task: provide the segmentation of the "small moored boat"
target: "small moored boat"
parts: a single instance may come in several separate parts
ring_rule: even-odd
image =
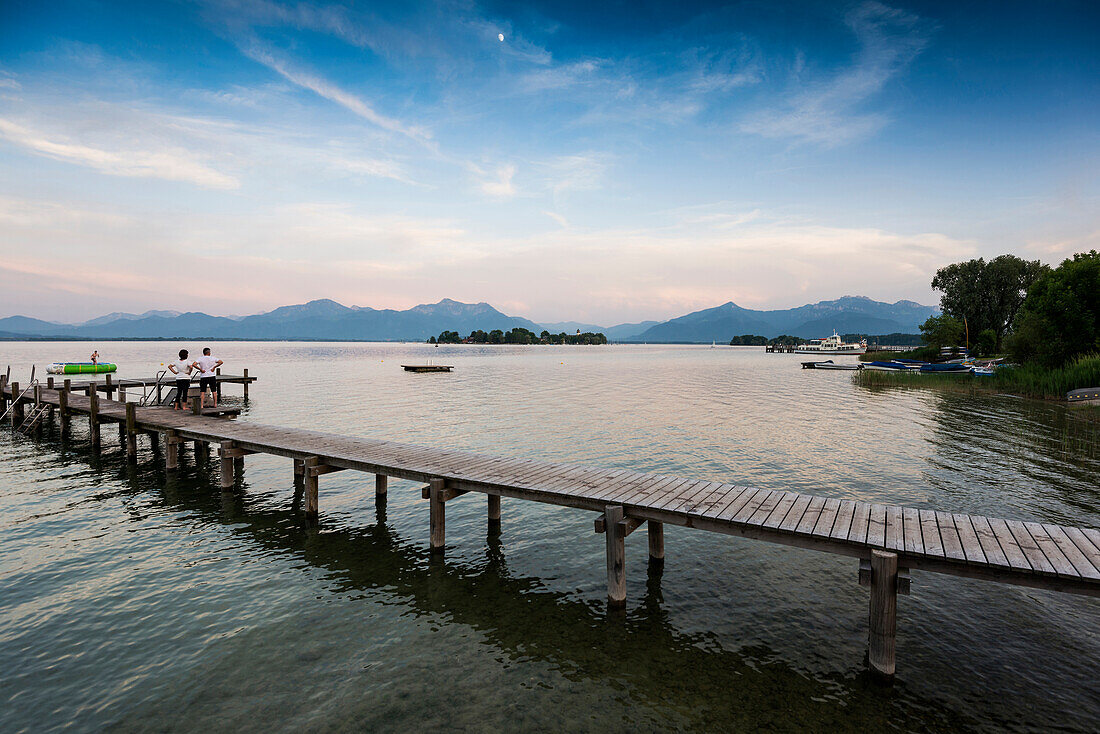
[[[815,362],[802,362],[802,369],[841,370],[858,370],[864,367],[860,364],[837,364],[830,360]]]

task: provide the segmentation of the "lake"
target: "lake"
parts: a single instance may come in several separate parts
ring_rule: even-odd
[[[35,439],[0,430],[0,731],[440,730],[699,731],[1096,731],[1100,726],[1100,603],[1095,599],[913,571],[912,594],[898,598],[897,683],[884,688],[865,672],[868,591],[858,586],[854,559],[668,526],[664,574],[649,576],[644,531],[627,539],[627,608],[608,612],[603,537],[592,532],[594,514],[505,498],[500,535],[487,532],[484,498],[472,494],[448,504],[446,555],[428,552],[428,508],[416,484],[392,480],[385,510],[375,510],[373,476],[344,471],[320,478],[320,525],[305,523],[295,502],[291,461],[262,455],[248,457],[243,481],[232,494],[218,490],[216,460],[196,465],[190,449],[171,476],[142,437],[137,466],[127,464],[113,430],[104,430],[102,455],[90,452],[85,423],[76,419],[71,439],[62,443],[56,424]],[[495,347],[403,344],[210,343],[230,374],[247,367],[257,380],[245,405],[238,386],[226,387],[226,401],[244,406],[242,420],[501,454],[667,473],[844,498],[1094,527],[1100,526],[1100,428],[1064,406],[1003,396],[976,397],[916,389],[869,389],[854,385],[851,373],[800,370],[801,355],[767,354],[760,348],[671,346]],[[38,343],[0,342],[0,366],[25,383],[32,363],[84,360],[93,346],[126,377],[149,376],[174,357],[177,343]],[[450,374],[405,374],[400,364],[429,359],[456,366]]]

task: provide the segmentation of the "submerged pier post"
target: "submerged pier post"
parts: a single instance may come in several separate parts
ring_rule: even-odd
[[[165,465],[167,471],[178,470],[179,458],[179,440],[177,431],[170,429],[166,433],[165,444],[166,448],[165,455]]]
[[[304,462],[300,459],[293,459],[293,472],[294,486],[297,487],[301,486],[304,480]]]
[[[658,567],[663,565],[665,556],[663,523],[650,520],[646,522],[647,529],[649,556],[649,565]]]
[[[8,402],[6,391],[7,387],[7,375],[0,375],[0,416],[7,412]]]
[[[384,500],[388,492],[388,476],[383,474],[375,474],[375,487],[376,501],[380,498]]]
[[[898,567],[898,559],[895,553],[873,550],[871,557],[871,586],[869,616],[869,642],[868,661],[874,672],[891,679],[895,673],[896,641],[896,622]]]
[[[432,479],[429,483],[430,523],[430,547],[432,552],[442,552],[445,545],[445,502],[443,496],[445,485],[445,479]]]
[[[137,462],[137,438],[136,405],[132,403],[126,403],[125,423],[123,424],[125,431],[125,445],[128,460],[132,463]]]
[[[309,457],[302,461],[307,516],[316,517],[319,512],[318,479],[318,475],[313,471],[319,464],[319,459],[316,457]]]
[[[249,377],[247,368],[244,368],[243,371],[244,382],[243,389],[243,398],[247,401],[249,397],[249,383],[248,379]]]
[[[232,441],[226,441],[221,443],[219,447],[220,469],[220,487],[224,490],[232,489],[234,482],[234,457],[232,456],[234,445]]]
[[[612,606],[624,606],[626,600],[625,577],[625,532],[621,522],[624,518],[623,506],[606,506],[604,513],[608,593],[608,603]]]
[[[60,420],[60,424],[62,435],[68,435],[70,428],[70,414],[68,406],[70,391],[70,381],[66,379],[62,387],[58,394],[58,409]]]
[[[19,397],[20,388],[18,382],[11,382],[11,389],[12,402],[11,413],[11,423],[13,427],[18,427],[24,421],[24,409]]]
[[[501,522],[501,499],[500,495],[488,494],[488,520],[491,526],[499,526]]]
[[[89,401],[89,429],[91,441],[94,449],[98,451],[100,446],[99,402],[98,391],[92,390],[88,397]]]

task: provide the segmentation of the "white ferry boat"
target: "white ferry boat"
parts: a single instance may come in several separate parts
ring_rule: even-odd
[[[841,338],[834,330],[833,335],[827,338],[810,340],[809,344],[799,345],[794,348],[794,353],[811,353],[816,354],[823,353],[839,355],[856,355],[866,353],[866,340],[857,343],[845,344]]]

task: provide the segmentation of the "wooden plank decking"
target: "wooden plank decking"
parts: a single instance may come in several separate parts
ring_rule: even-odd
[[[444,546],[445,502],[472,492],[489,495],[489,521],[500,522],[500,497],[509,497],[598,512],[597,530],[607,535],[609,601],[624,602],[623,538],[647,523],[651,561],[664,558],[663,524],[667,523],[858,558],[872,588],[871,663],[878,672],[893,675],[893,596],[908,589],[908,568],[1100,597],[1100,530],[893,505],[754,488],[731,483],[528,459],[512,458],[244,422],[95,398],[39,386],[38,401],[59,409],[65,421],[73,414],[88,415],[95,442],[101,422],[119,423],[131,458],[136,454],[136,434],[166,435],[168,468],[176,467],[178,442],[220,443],[222,487],[232,487],[234,470],[247,454],[264,453],[294,459],[295,473],[305,482],[307,512],[318,511],[318,475],[345,469],[376,474],[376,495],[385,498],[387,476],[428,483],[423,495],[430,499],[431,547],[439,550]],[[0,379],[0,405],[14,398],[12,388]],[[22,403],[35,402],[29,394]]]

